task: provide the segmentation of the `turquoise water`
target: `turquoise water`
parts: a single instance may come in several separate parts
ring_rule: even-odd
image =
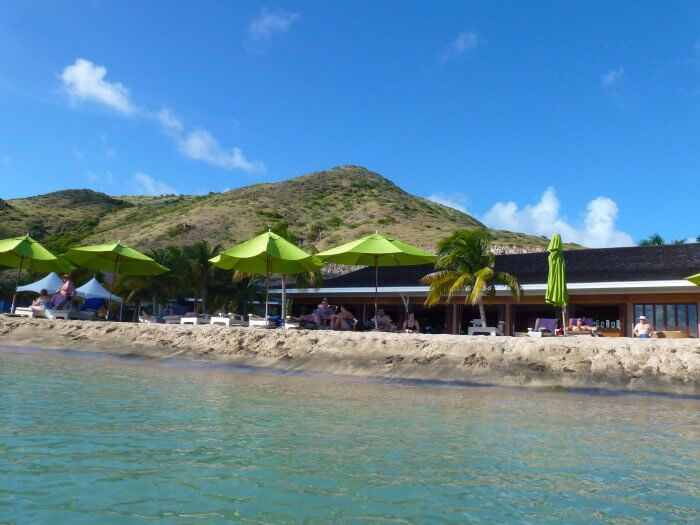
[[[178,362],[159,363],[86,354],[0,349],[0,523],[129,523],[159,519],[167,523],[356,522],[490,523],[556,521],[574,523],[692,522],[698,520],[700,461],[698,418],[700,401],[659,396],[597,395],[483,387],[451,387],[349,379],[326,376],[292,376],[237,369],[194,367]]]

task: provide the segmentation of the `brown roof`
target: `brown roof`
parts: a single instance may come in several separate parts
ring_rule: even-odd
[[[671,280],[682,279],[693,274],[700,272],[700,243],[673,245],[574,250],[564,252],[568,283],[593,282]],[[496,270],[513,274],[518,278],[521,284],[546,283],[548,268],[548,252],[535,253],[503,255],[496,256]],[[379,281],[381,286],[419,286],[421,277],[432,271],[432,265],[399,267],[379,267]],[[374,268],[367,267],[335,278],[326,279],[323,284],[323,288],[374,286]]]

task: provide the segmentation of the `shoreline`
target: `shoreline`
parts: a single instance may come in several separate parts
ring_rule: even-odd
[[[696,339],[562,338],[529,338],[293,330],[272,330],[204,325],[192,326],[33,319],[0,316],[0,345],[98,352],[124,356],[136,356],[157,359],[182,358],[290,371],[305,371],[341,375],[449,382],[465,382],[498,386],[568,387],[602,388],[635,392],[651,392],[700,395],[700,341]]]

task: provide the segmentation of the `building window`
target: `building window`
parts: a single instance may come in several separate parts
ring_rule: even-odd
[[[698,337],[698,311],[697,304],[635,304],[634,308],[635,322],[641,315],[645,315],[647,319],[652,325],[655,331],[673,331],[677,330],[685,332],[694,337]]]

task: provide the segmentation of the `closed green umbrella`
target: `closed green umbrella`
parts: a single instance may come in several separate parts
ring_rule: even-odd
[[[562,308],[562,313],[563,329],[565,332],[565,309],[568,303],[568,293],[566,283],[566,277],[565,264],[560,234],[556,232],[549,243],[548,250],[550,253],[548,259],[549,267],[547,287],[545,295],[546,302],[556,307]]]
[[[169,269],[161,265],[151,258],[129,247],[119,243],[95,245],[73,248],[64,254],[65,259],[76,266],[95,270],[112,272],[114,277],[110,286],[110,304],[113,293],[114,283],[118,274],[145,276],[155,276],[169,271]]]
[[[431,263],[437,260],[437,255],[431,253],[398,240],[376,233],[317,254],[319,258],[326,262],[347,265],[375,266],[375,328],[377,325],[378,301],[378,266],[407,266]]]
[[[226,270],[233,270],[245,273],[266,275],[266,287],[265,318],[268,318],[269,288],[269,274],[290,275],[307,272],[315,272],[323,266],[323,261],[316,257],[311,255],[282,237],[272,232],[268,231],[223,252],[210,260],[212,264]]]
[[[685,278],[692,283],[697,285],[700,286],[700,273],[698,273],[692,276]]]
[[[16,237],[0,240],[0,265],[18,269],[15,289],[18,287],[22,269],[35,270],[42,272],[61,271],[69,271],[72,267],[61,259],[55,256],[43,246],[28,235]],[[17,292],[15,291],[12,302],[11,311],[13,314],[15,310]]]

